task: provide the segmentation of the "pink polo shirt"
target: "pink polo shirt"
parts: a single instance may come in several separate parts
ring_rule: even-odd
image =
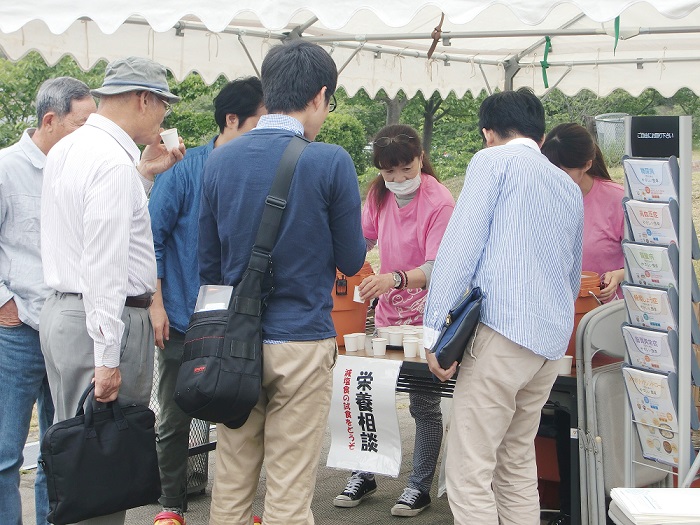
[[[597,272],[601,277],[606,272],[620,269],[624,267],[624,259],[621,243],[624,237],[624,214],[621,202],[624,196],[624,189],[620,184],[595,177],[593,186],[587,195],[583,197],[584,211],[584,224],[582,270]]]
[[[430,175],[421,174],[421,183],[414,199],[403,208],[399,208],[395,196],[388,191],[380,211],[377,208],[372,194],[368,195],[362,213],[363,234],[368,239],[377,240],[380,254],[380,273],[389,273],[396,270],[408,271],[418,267],[428,260],[434,260],[455,204],[454,200],[448,189]],[[408,324],[413,325],[422,324],[427,290],[416,288],[413,289],[392,290],[380,297],[375,313],[375,325],[379,327]]]

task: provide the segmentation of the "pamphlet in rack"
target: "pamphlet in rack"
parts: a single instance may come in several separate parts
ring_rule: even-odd
[[[674,155],[669,158],[644,158],[624,156],[622,160],[629,196],[633,199],[640,201],[655,202],[667,202],[671,199],[678,200],[679,170],[678,160]]]
[[[623,366],[623,372],[635,423],[637,428],[644,457],[674,466],[678,465],[678,418],[677,401],[678,383],[676,373],[664,374],[642,370],[629,366]],[[693,409],[691,413],[691,426],[696,429],[699,427],[697,411]]]

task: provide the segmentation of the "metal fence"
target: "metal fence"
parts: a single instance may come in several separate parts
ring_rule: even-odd
[[[192,454],[192,450],[209,445],[210,439],[210,423],[197,419],[193,419],[190,426],[189,446],[191,455],[188,459],[187,478],[187,494],[203,493],[206,487],[208,480],[208,450],[198,453]],[[157,386],[159,382],[159,373],[157,361],[157,357],[154,357],[155,361],[154,369],[153,384],[149,406],[156,413],[156,429],[160,422],[160,414],[159,405],[157,397]],[[156,347],[156,352],[160,351]]]

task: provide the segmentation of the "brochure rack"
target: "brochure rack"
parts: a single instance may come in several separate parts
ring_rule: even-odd
[[[698,464],[691,441],[691,430],[699,427],[697,408],[692,403],[691,381],[700,384],[700,375],[691,344],[700,342],[700,328],[692,312],[692,300],[700,300],[700,293],[690,260],[700,258],[700,249],[692,220],[691,202],[692,188],[691,117],[627,117],[626,122],[626,155],[623,159],[627,196],[623,202],[627,223],[627,239],[623,244],[627,280],[622,286],[628,320],[622,327],[627,353],[627,364],[622,368],[630,404],[625,411],[628,415],[625,483],[628,488],[634,481],[633,440],[639,439],[644,457],[676,468],[679,486],[687,486],[695,475]]]

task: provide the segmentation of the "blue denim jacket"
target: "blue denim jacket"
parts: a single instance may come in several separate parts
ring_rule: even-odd
[[[193,312],[199,288],[199,273],[197,257],[198,224],[201,192],[201,178],[205,164],[214,147],[215,137],[205,145],[188,149],[184,159],[176,164],[169,170],[157,176],[149,201],[149,206],[157,266],[157,277],[162,280],[162,290],[164,305],[172,328],[182,333],[186,331],[190,316]]]
[[[31,139],[34,129],[27,129],[17,143],[0,151],[0,306],[14,297],[20,320],[34,329],[38,329],[40,311],[50,290],[44,283],[40,252],[40,203],[42,187],[43,173],[46,157]]]

